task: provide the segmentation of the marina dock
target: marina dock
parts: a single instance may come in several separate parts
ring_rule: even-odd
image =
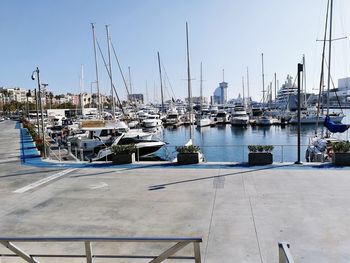
[[[350,185],[349,168],[331,168],[303,165],[299,166],[289,163],[260,167],[250,167],[238,166],[231,163],[210,163],[203,165],[178,166],[145,164],[141,165],[112,166],[83,168],[62,166],[57,162],[35,165],[21,162],[20,129],[17,123],[9,120],[1,123],[0,147],[1,209],[0,233],[2,237],[46,237],[50,236],[67,237],[81,236],[120,237],[150,236],[155,237],[172,237],[185,236],[202,238],[201,249],[202,262],[212,263],[245,262],[278,262],[278,252],[277,243],[281,241],[289,241],[295,262],[349,262],[350,230],[349,226],[350,212],[346,205],[350,202]],[[106,252],[117,252],[134,254],[168,248],[161,244],[153,243],[147,247],[138,248],[135,244],[128,243],[118,247],[102,244],[97,248]],[[56,244],[53,248],[57,253],[67,251],[67,247]],[[47,244],[34,248],[37,253],[48,250]],[[68,252],[77,253],[83,248],[71,245]],[[23,262],[9,258],[1,257],[1,262]],[[0,254],[10,253],[5,247],[0,247]],[[25,249],[30,252],[34,249],[31,244],[26,244]],[[85,262],[77,259],[73,259],[68,262]],[[122,262],[135,262],[124,259]]]

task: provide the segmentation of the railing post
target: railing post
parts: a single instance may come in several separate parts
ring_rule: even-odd
[[[291,245],[285,242],[280,242],[278,243],[279,253],[279,263],[294,263],[293,257],[292,256],[289,250],[290,246]]]
[[[243,161],[241,162],[244,162],[245,158],[244,160],[245,152],[245,146],[243,146]]]
[[[84,159],[83,148],[80,148],[80,160],[83,161],[84,161]]]
[[[60,146],[58,146],[59,162],[61,162],[61,153]]]
[[[34,259],[28,254],[10,242],[8,241],[3,241],[1,242],[0,243],[2,244],[11,251],[20,257],[24,260],[29,263],[38,263],[40,262]]]
[[[89,263],[93,263],[92,255],[92,251],[91,242],[87,241],[85,241],[85,245],[86,257],[86,262]]]
[[[199,242],[193,242],[194,247],[194,251],[195,263],[201,263],[200,245]]]
[[[281,145],[281,157],[282,159],[281,161],[283,164],[284,160],[284,147],[285,146]]]
[[[70,154],[71,152],[71,142],[67,142],[68,153]]]

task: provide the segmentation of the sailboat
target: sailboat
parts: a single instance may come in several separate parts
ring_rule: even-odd
[[[196,123],[197,127],[203,127],[210,126],[212,122],[211,118],[210,120],[210,115],[206,113],[210,113],[207,111],[203,111],[203,104],[202,102],[203,94],[202,81],[203,83],[202,74],[202,64],[201,62],[200,69],[200,114],[196,119]]]
[[[326,19],[324,35],[324,39],[322,56],[321,71],[320,81],[319,98],[317,113],[316,117],[317,117],[315,136],[312,138],[310,138],[309,146],[307,148],[305,156],[307,162],[322,162],[331,160],[332,150],[332,143],[340,140],[331,136],[330,136],[329,132],[342,132],[346,131],[350,127],[347,125],[340,125],[335,124],[332,120],[330,116],[329,109],[329,95],[331,79],[330,73],[331,65],[331,54],[332,32],[332,20],[333,4],[333,0],[328,1]],[[325,53],[326,42],[329,42],[328,52],[328,74],[327,97],[327,115],[323,117],[323,115],[320,111],[322,89],[323,85],[324,75]],[[323,130],[319,138],[317,132],[319,121],[323,121],[325,126],[329,130],[324,137]],[[326,40],[327,33],[328,19],[329,17],[329,38],[330,39]],[[319,120],[319,117],[321,117],[325,118],[320,120]]]
[[[236,126],[244,126],[248,125],[249,121],[249,117],[245,108],[244,86],[244,78],[242,78],[242,82],[243,94],[242,103],[236,103],[233,110],[230,121],[231,125]]]

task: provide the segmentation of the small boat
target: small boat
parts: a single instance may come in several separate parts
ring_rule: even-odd
[[[269,126],[275,124],[278,120],[273,118],[270,116],[263,116],[265,115],[261,116],[256,119],[256,123],[255,123],[256,125],[265,126]]]
[[[138,128],[139,124],[139,121],[133,120],[134,121],[130,121],[128,124],[128,127],[131,129]]]
[[[202,116],[196,120],[196,123],[197,127],[203,127],[210,126],[212,124],[212,120],[207,116]]]
[[[310,124],[323,123],[325,120],[326,116],[324,115],[320,115],[318,116],[316,111],[303,111],[301,114],[301,124]],[[340,113],[330,113],[329,116],[331,120],[332,121],[336,123],[341,123],[341,122],[345,116],[344,114]],[[298,124],[298,118],[297,116],[293,116],[290,120],[289,123],[292,124]]]

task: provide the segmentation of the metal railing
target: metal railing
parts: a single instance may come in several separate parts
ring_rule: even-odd
[[[207,162],[247,162],[249,150],[248,149],[248,144],[232,144],[222,145],[208,146],[197,144],[200,148]],[[297,160],[297,145],[285,144],[269,144],[275,147],[272,152],[274,162],[293,162]],[[163,148],[168,152],[167,160],[171,160],[175,158],[177,153],[175,149],[177,145],[167,145]],[[302,161],[306,161],[305,157],[305,153],[308,146],[307,144],[301,144],[301,157]]]
[[[290,247],[289,243],[284,242],[280,242],[278,243],[279,253],[279,263],[294,263],[294,261],[289,249]]]
[[[128,238],[112,237],[35,237],[23,237],[25,238],[18,237],[16,238],[0,237],[0,243],[14,253],[10,254],[0,254],[0,260],[4,257],[18,257],[30,263],[39,263],[38,258],[80,258],[85,259],[87,263],[92,263],[94,259],[114,259],[118,258],[131,259],[151,259],[148,263],[157,263],[165,261],[166,259],[189,260],[194,260],[195,263],[201,263],[200,244],[202,242],[202,238],[188,238],[184,237],[180,238],[163,238],[141,237]],[[94,254],[92,244],[101,243],[103,242],[116,243],[131,243],[129,242],[138,243],[176,243],[158,255],[123,255],[101,254]],[[82,243],[85,250],[85,254],[31,254],[18,247],[17,243],[24,243],[22,242],[31,243],[42,243],[46,242],[55,243]],[[191,243],[193,244],[193,255],[189,256],[175,256],[173,255]]]

